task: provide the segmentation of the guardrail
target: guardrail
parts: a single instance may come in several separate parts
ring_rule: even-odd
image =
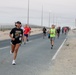
[[[13,25],[0,25],[0,31],[10,30],[16,26]],[[45,26],[33,25],[28,25],[32,28],[43,28]],[[45,27],[48,29],[49,29],[49,27]],[[25,26],[24,24],[23,26]]]
[[[0,31],[3,31],[12,29],[14,26],[12,25],[0,25]]]

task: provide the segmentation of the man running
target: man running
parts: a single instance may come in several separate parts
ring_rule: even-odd
[[[56,32],[55,25],[52,25],[52,26],[49,33],[50,33],[50,37],[51,45],[51,49],[53,49],[55,37],[56,36]]]
[[[62,35],[64,32],[64,27],[62,27]]]
[[[30,29],[28,25],[26,24],[24,28],[24,43],[25,45],[28,38],[29,33],[30,35]]]
[[[29,32],[27,40],[28,43],[29,40],[29,36],[31,32],[31,28],[32,27],[28,26],[29,28]]]
[[[9,35],[11,39],[11,49],[10,53],[13,53],[14,54],[13,58],[12,65],[16,65],[16,62],[15,62],[17,55],[18,50],[20,46],[23,36],[23,30],[21,28],[21,22],[17,21],[15,24],[16,27],[11,30]]]
[[[64,29],[65,36],[67,34],[67,30],[68,30],[66,26]]]
[[[43,27],[43,40],[46,35],[46,29],[47,28]]]
[[[60,28],[59,26],[56,30],[57,34],[58,39],[59,38],[61,29]]]

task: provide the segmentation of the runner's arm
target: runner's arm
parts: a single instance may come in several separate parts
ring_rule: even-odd
[[[15,37],[14,39],[12,35],[14,31],[14,29],[12,29],[9,35],[11,39],[11,40],[15,40]]]
[[[9,35],[11,39],[11,40],[15,40],[15,38],[13,38],[12,34],[9,34]]]

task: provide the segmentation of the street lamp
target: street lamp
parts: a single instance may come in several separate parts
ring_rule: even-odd
[[[53,14],[53,25],[54,23],[55,16],[53,12]]]
[[[50,17],[51,11],[49,11],[49,28],[50,26]]]
[[[43,6],[42,4],[41,16],[41,26],[43,26]]]
[[[76,18],[75,20],[75,28],[76,26]]]
[[[58,26],[58,18],[56,16],[56,26]]]
[[[28,0],[28,6],[27,17],[27,23],[29,26],[29,2],[31,1]]]

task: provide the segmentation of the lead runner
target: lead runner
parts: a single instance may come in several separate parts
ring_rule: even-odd
[[[23,37],[23,30],[21,28],[21,22],[19,21],[18,20],[15,24],[16,27],[11,30],[9,35],[11,39],[11,49],[10,53],[13,53],[13,58],[12,65],[16,65],[16,61],[15,63],[17,55],[22,39]]]

